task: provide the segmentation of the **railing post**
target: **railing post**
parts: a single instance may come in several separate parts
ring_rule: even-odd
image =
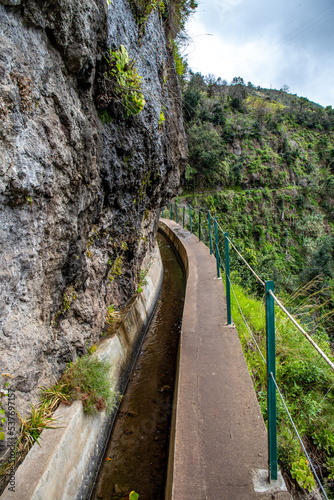
[[[277,434],[276,411],[276,389],[274,379],[276,380],[275,357],[275,313],[274,300],[270,293],[270,290],[274,292],[274,281],[266,281],[266,340],[267,362],[267,400],[268,422],[268,462],[269,481],[277,480]]]
[[[190,231],[192,234],[192,220],[191,209],[191,205],[189,205],[189,210],[190,226]]]
[[[211,215],[209,210],[208,214],[208,218],[209,232],[209,237],[210,251],[210,255],[212,255],[212,243],[211,226]]]
[[[169,203],[170,217],[171,221],[172,219],[172,205],[173,204]]]
[[[215,252],[216,256],[217,272],[217,277],[220,278],[220,261],[218,245],[218,230],[217,221],[215,217],[214,221],[215,231]]]
[[[185,206],[183,206],[183,229],[185,226]]]
[[[175,199],[175,220],[177,224],[178,222],[178,213],[177,202]]]
[[[229,253],[229,247],[228,232],[226,232],[225,234],[224,232],[225,248],[225,259],[226,281],[226,291],[227,313],[227,321],[228,325],[232,325],[231,308],[231,304],[230,283],[230,274]]]
[[[201,211],[199,208],[199,239],[201,242]]]

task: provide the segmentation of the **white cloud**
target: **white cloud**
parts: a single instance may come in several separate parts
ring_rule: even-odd
[[[334,5],[328,0],[319,0],[316,4],[311,0],[301,0],[297,4],[288,0],[273,3],[265,0],[208,0],[200,4],[198,11],[188,24],[188,31],[192,39],[191,45],[187,48],[189,65],[194,71],[198,71],[205,75],[210,73],[230,81],[236,76],[241,76],[244,80],[263,87],[279,88],[284,84],[289,85],[291,91],[323,105],[334,104],[334,90],[331,86],[334,76],[334,54],[332,50],[334,39],[332,24],[334,16]]]
[[[188,62],[193,71],[198,71],[204,74],[212,73],[230,82],[236,76],[241,76],[246,82],[251,81],[256,85],[269,85],[275,74],[275,68],[279,62],[280,57],[277,53],[271,60],[271,64],[268,65],[266,54],[270,52],[272,38],[265,34],[260,40],[247,42],[240,45],[233,41],[228,41],[216,35],[211,36],[205,33],[205,28],[199,21],[194,19],[189,25],[189,33],[192,39],[192,44],[187,48],[188,58]],[[262,82],[264,78],[267,82]]]

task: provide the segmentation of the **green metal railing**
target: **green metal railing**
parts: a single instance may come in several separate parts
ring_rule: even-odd
[[[210,248],[210,255],[214,254],[216,260],[217,278],[221,278],[221,267],[224,271],[227,311],[227,324],[232,326],[231,303],[231,288],[240,312],[267,369],[267,403],[268,425],[268,478],[270,482],[278,479],[277,445],[277,426],[276,403],[277,395],[280,397],[304,452],[310,464],[314,476],[325,499],[328,499],[320,480],[293,421],[282,394],[277,385],[276,377],[275,330],[275,302],[309,341],[334,372],[334,365],[326,355],[284,307],[274,294],[274,282],[262,280],[238,250],[229,237],[228,232],[224,232],[216,218],[211,215],[210,211],[188,206],[188,212],[184,204],[181,209],[183,214],[182,223],[183,227],[189,229],[190,232],[198,235],[199,240],[204,242]],[[236,295],[232,286],[230,272],[230,247],[232,248],[240,262],[244,263],[265,291],[266,343],[266,358],[262,353],[242,311]],[[170,211],[170,219],[178,220],[178,208],[177,201],[175,201],[174,218],[171,204],[169,205]],[[225,251],[224,267],[219,251],[219,247]],[[220,245],[219,234],[223,235],[224,239],[223,244]],[[165,212],[162,208],[162,217]]]

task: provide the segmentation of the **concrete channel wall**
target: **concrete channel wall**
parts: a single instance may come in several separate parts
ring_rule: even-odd
[[[86,499],[91,491],[99,465],[103,457],[104,448],[113,422],[113,416],[102,412],[90,417],[84,414],[81,401],[76,401],[70,407],[61,405],[55,413],[54,418],[58,419],[59,429],[47,429],[42,432],[40,439],[41,446],[35,444],[15,474],[15,493],[7,490],[1,495],[1,500],[73,500]],[[131,303],[121,324],[116,332],[101,343],[93,355],[112,364],[110,376],[112,387],[122,393],[125,387],[143,338],[155,308],[160,291],[163,277],[163,268],[159,250],[157,245],[151,255],[151,264],[144,289]]]
[[[235,326],[227,326],[226,302],[222,280],[216,278],[216,262],[206,246],[195,236],[172,221],[161,218],[159,229],[170,240],[182,261],[186,271],[187,281],[178,358],[178,364],[174,399],[165,500],[256,500],[273,499],[286,500],[291,499],[280,473],[279,480],[268,484],[267,433]]]

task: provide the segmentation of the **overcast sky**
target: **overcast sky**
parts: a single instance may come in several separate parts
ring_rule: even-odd
[[[257,86],[280,89],[286,83],[290,88],[290,92],[307,98],[324,106],[330,105],[334,106],[334,0],[199,0],[199,7],[187,26],[187,31],[192,40],[185,52],[189,65],[193,71],[206,75],[210,73],[229,82],[236,76],[241,76],[246,83],[250,81]]]

